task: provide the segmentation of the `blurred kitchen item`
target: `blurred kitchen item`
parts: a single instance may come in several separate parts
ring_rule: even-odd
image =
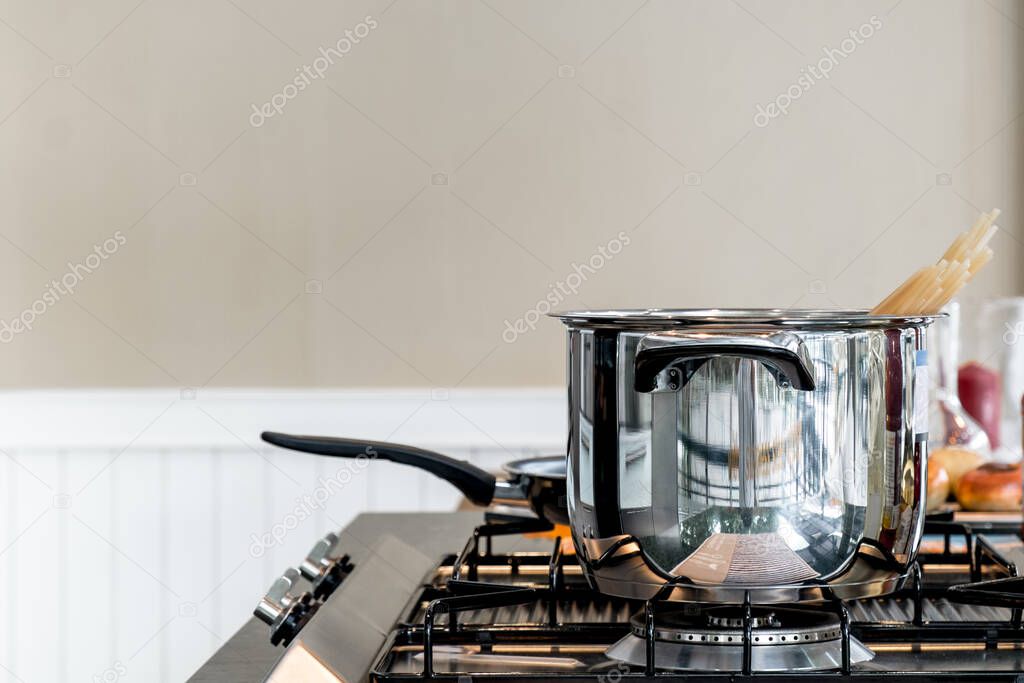
[[[947,473],[949,481],[949,488],[947,495],[955,490],[963,475],[988,461],[987,457],[973,450],[959,446],[944,446],[929,452],[928,459],[929,479],[933,468],[940,469]]]
[[[977,324],[975,343],[971,344],[972,356],[997,372],[1001,381],[1001,395],[1000,450],[995,454],[998,460],[1011,461],[1020,460],[1022,437],[1020,403],[1024,390],[1024,297],[995,299],[985,303],[981,309]]]
[[[940,259],[935,265],[922,268],[905,281],[871,311],[871,315],[922,315],[936,312],[949,302],[992,257],[994,252],[986,246],[998,229],[994,222],[1001,212],[998,208],[988,213],[982,213],[970,230],[957,236]]]
[[[962,405],[968,414],[976,420],[988,436],[991,448],[996,450],[1000,445],[1001,383],[997,372],[974,360],[961,366],[958,372],[958,393]]]
[[[959,446],[985,455],[987,460],[990,445],[986,433],[976,421],[968,415],[961,404],[957,389],[957,373],[959,349],[960,305],[953,301],[942,309],[946,317],[936,319],[928,333],[930,365],[934,374],[930,400],[930,412],[929,451],[933,454],[940,449],[949,446]],[[951,466],[946,468],[952,476],[957,468]]]
[[[1020,464],[992,463],[985,464],[967,473],[961,478],[956,490],[957,500],[964,509],[975,511],[1013,511],[1022,509],[1022,470]]]
[[[950,477],[946,470],[940,465],[929,461],[928,466],[926,493],[926,512],[930,513],[939,509],[945,504],[950,492]]]

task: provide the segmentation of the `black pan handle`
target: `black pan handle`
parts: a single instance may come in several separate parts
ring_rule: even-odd
[[[431,451],[404,445],[382,442],[327,437],[294,435],[266,431],[260,436],[265,442],[284,448],[309,453],[335,457],[356,458],[361,456],[386,460],[401,464],[410,465],[431,473],[449,482],[457,488],[472,502],[482,506],[489,505],[493,499],[496,480],[492,474],[468,462],[459,460]]]

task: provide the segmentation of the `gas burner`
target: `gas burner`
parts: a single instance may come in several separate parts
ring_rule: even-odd
[[[732,610],[724,609],[708,610],[707,615],[707,622],[709,626],[719,628],[743,628],[744,618],[742,614],[735,614]],[[779,627],[781,623],[773,610],[768,612],[752,614],[751,623],[753,628],[758,628],[766,626]],[[639,635],[643,635],[642,631]]]
[[[703,608],[691,605],[679,610],[657,614],[654,631],[656,668],[663,669],[702,671],[742,671],[744,643],[744,616],[742,607],[722,606]],[[753,671],[822,670],[840,668],[842,661],[842,634],[839,617],[827,611],[789,608],[753,608],[751,614],[751,667]],[[645,618],[641,612],[630,619],[631,632],[605,652],[610,658],[643,667],[646,662]],[[874,654],[856,639],[850,637],[850,663],[868,661]]]

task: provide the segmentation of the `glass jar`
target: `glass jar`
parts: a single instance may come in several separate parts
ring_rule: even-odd
[[[928,331],[929,364],[934,373],[933,385],[930,393],[929,450],[933,452],[940,448],[957,446],[985,454],[990,450],[989,438],[979,424],[966,412],[960,401],[957,386],[959,355],[960,305],[953,301],[942,310],[949,316],[937,319]]]
[[[1022,426],[1020,411],[1021,400],[1024,395],[1024,297],[1015,297],[992,300],[984,304],[979,315],[974,356],[996,371],[1000,375],[1002,395],[1002,419],[999,431],[1001,444],[998,452],[994,454],[998,461],[1015,462],[1021,460]]]

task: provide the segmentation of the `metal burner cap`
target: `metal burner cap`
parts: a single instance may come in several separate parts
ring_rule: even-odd
[[[839,616],[828,612],[791,609],[754,609],[753,614],[753,647],[776,645],[804,644],[837,640],[841,635]],[[699,614],[688,614],[685,610],[658,615],[655,626],[655,639],[665,642],[728,646],[743,645],[743,618],[740,608],[716,607]],[[631,627],[634,635],[643,638],[645,630],[644,616],[640,614],[631,617]]]
[[[841,668],[843,643],[838,616],[824,610],[756,607],[752,611],[751,667],[754,672],[808,671]],[[655,628],[655,667],[664,670],[697,671],[741,671],[744,655],[743,613],[740,607],[721,606],[697,610],[687,609],[657,614]],[[631,617],[631,632],[606,651],[608,658],[643,667],[647,660],[647,642],[644,636],[645,617],[642,613]],[[851,635],[849,641],[851,664],[870,660],[874,654]]]

